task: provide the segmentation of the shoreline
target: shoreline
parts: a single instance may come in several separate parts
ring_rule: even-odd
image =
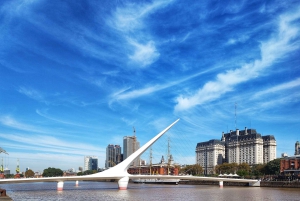
[[[300,182],[294,181],[261,181],[260,183],[260,187],[270,187],[287,188],[300,188]],[[183,185],[219,185],[219,182],[215,181],[192,181],[182,180],[180,181],[179,182],[179,186],[180,184]],[[247,183],[243,183],[235,182],[237,183],[231,182],[223,182],[223,185],[226,186],[249,186],[249,184]]]

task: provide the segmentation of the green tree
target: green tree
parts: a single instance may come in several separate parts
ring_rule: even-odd
[[[236,173],[240,176],[244,176],[249,175],[249,174],[251,170],[250,166],[248,166],[250,165],[246,163],[242,163],[237,166],[237,170]]]
[[[15,175],[13,174],[7,174],[6,173],[5,178],[14,178]]]
[[[194,175],[199,175],[203,174],[203,170],[202,166],[199,165],[199,164],[196,164],[192,165],[188,165],[185,167],[180,169],[180,173]]]
[[[88,175],[93,174],[98,172],[95,170],[87,170],[83,172],[82,175]]]
[[[279,159],[275,159],[267,163],[265,169],[265,174],[274,175],[275,175],[279,174],[280,170],[280,157]]]
[[[224,173],[228,174],[232,173],[232,174],[236,173],[236,170],[237,172],[239,166],[238,165],[237,163],[222,163],[224,164],[217,165],[215,168],[216,173],[219,174],[226,174]]]
[[[265,173],[266,164],[255,164],[257,165],[253,165],[251,169],[251,172],[253,176],[258,177],[262,177]]]
[[[63,175],[63,171],[60,169],[54,168],[48,167],[50,168],[44,169],[43,173],[43,177],[52,177],[61,176]]]
[[[28,169],[25,173],[25,177],[27,178],[31,178],[35,176],[33,175],[35,175],[33,171],[29,169],[29,171]]]

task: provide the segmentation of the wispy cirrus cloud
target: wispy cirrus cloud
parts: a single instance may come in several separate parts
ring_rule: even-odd
[[[143,88],[132,90],[131,91],[132,87],[127,87],[120,90],[116,92],[111,95],[111,103],[115,101],[122,100],[127,100],[149,95],[154,93],[177,85],[192,79],[199,76],[215,70],[215,68],[209,68],[211,69],[204,70],[189,76],[162,84],[157,84],[149,86],[146,86]]]
[[[73,126],[88,127],[88,126],[81,125],[81,124],[71,122],[60,119],[54,118],[47,114],[47,110],[38,110],[37,108],[36,113],[39,115],[47,119],[58,122],[62,124],[71,125]]]
[[[47,103],[44,99],[44,95],[40,92],[34,89],[24,87],[20,87],[18,91],[19,92],[22,94],[23,94],[32,99],[36,99],[35,100]]]
[[[37,128],[33,126],[22,123],[9,116],[1,116],[0,119],[0,123],[5,126],[20,130],[31,132],[40,133],[45,133],[45,131],[41,129]]]
[[[153,63],[157,60],[160,55],[160,54],[157,50],[153,41],[150,41],[145,44],[141,44],[136,42],[137,41],[131,41],[131,43],[130,43],[134,48],[135,49],[133,54],[128,56],[131,60],[133,62],[142,67],[145,67]]]
[[[265,95],[277,93],[282,91],[285,90],[293,89],[300,86],[300,78],[298,78],[292,81],[281,84],[267,89],[262,91],[260,91],[254,94],[253,99],[255,99],[260,98],[260,97]]]
[[[165,0],[161,1],[155,1],[151,3],[147,4],[128,4],[124,7],[120,8],[117,8],[112,18],[107,20],[107,24],[111,27],[119,31],[126,41],[129,46],[128,48],[132,53],[127,54],[130,60],[130,62],[141,68],[147,67],[153,63],[159,58],[160,54],[155,46],[155,42],[147,31],[147,27],[144,23],[145,18],[157,10],[164,7],[173,1],[171,0]]]
[[[96,152],[102,151],[100,152],[105,152],[105,150],[95,146],[89,144],[74,142],[69,141],[71,140],[62,140],[62,139],[51,136],[43,135],[31,135],[29,138],[28,135],[16,134],[11,135],[11,134],[4,133],[0,133],[0,137],[7,140],[14,142],[10,144],[10,147],[16,149],[25,149],[38,151],[43,152],[63,153],[68,154],[66,153],[82,155],[83,152]],[[18,141],[18,146],[14,146],[16,141],[17,143]]]
[[[261,50],[261,58],[251,63],[246,64],[239,68],[232,70],[227,71],[223,73],[218,74],[216,79],[208,82],[201,88],[192,95],[190,96],[181,95],[176,98],[177,103],[175,107],[175,111],[180,111],[189,109],[197,105],[200,105],[207,102],[216,100],[224,94],[228,92],[233,91],[235,86],[239,84],[247,81],[256,77],[261,76],[262,72],[280,59],[284,58],[288,53],[298,48],[299,48],[299,41],[295,43],[294,39],[298,36],[299,28],[291,23],[300,18],[299,9],[295,13],[286,15],[282,15],[279,19],[278,24],[278,28],[277,33],[273,35],[269,40],[261,43],[260,52]]]

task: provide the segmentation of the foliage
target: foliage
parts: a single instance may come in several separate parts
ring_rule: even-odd
[[[199,165],[199,164],[196,164],[192,165],[188,165],[185,167],[181,169],[180,168],[180,173],[184,174],[197,175],[201,175],[203,173],[203,169],[202,166]]]
[[[233,175],[238,169],[238,164],[236,163],[222,163],[224,164],[216,165],[215,170],[217,174],[228,174],[232,173]]]
[[[50,177],[61,176],[63,175],[63,171],[61,169],[53,168],[49,167],[48,169],[44,169],[43,173],[43,177]]]
[[[34,177],[34,175],[35,175],[33,171],[29,169],[29,171],[28,169],[25,173],[25,177],[28,178]]]
[[[14,178],[15,175],[13,174],[7,174],[6,173],[5,178]]]
[[[267,163],[265,169],[265,174],[272,175],[276,175],[280,173],[280,157],[279,159],[275,159]]]
[[[271,161],[266,164],[258,164],[254,165],[251,167],[246,163],[239,164],[235,163],[224,163],[215,167],[215,170],[217,174],[228,174],[232,173],[232,174],[236,173],[240,176],[247,178],[258,178],[263,176],[264,175],[275,175],[279,174],[280,170],[280,159],[276,159],[272,161]]]
[[[97,170],[85,170],[87,171],[77,173],[78,176],[87,175],[93,174],[97,173]]]
[[[253,165],[251,169],[251,172],[253,176],[258,177],[258,178],[263,176],[265,174],[265,170],[266,164],[255,164],[257,165]]]

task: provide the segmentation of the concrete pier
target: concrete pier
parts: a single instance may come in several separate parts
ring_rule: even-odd
[[[0,196],[0,201],[14,201],[8,196]]]
[[[4,189],[0,189],[0,201],[12,201],[12,199],[6,194],[6,190]]]

